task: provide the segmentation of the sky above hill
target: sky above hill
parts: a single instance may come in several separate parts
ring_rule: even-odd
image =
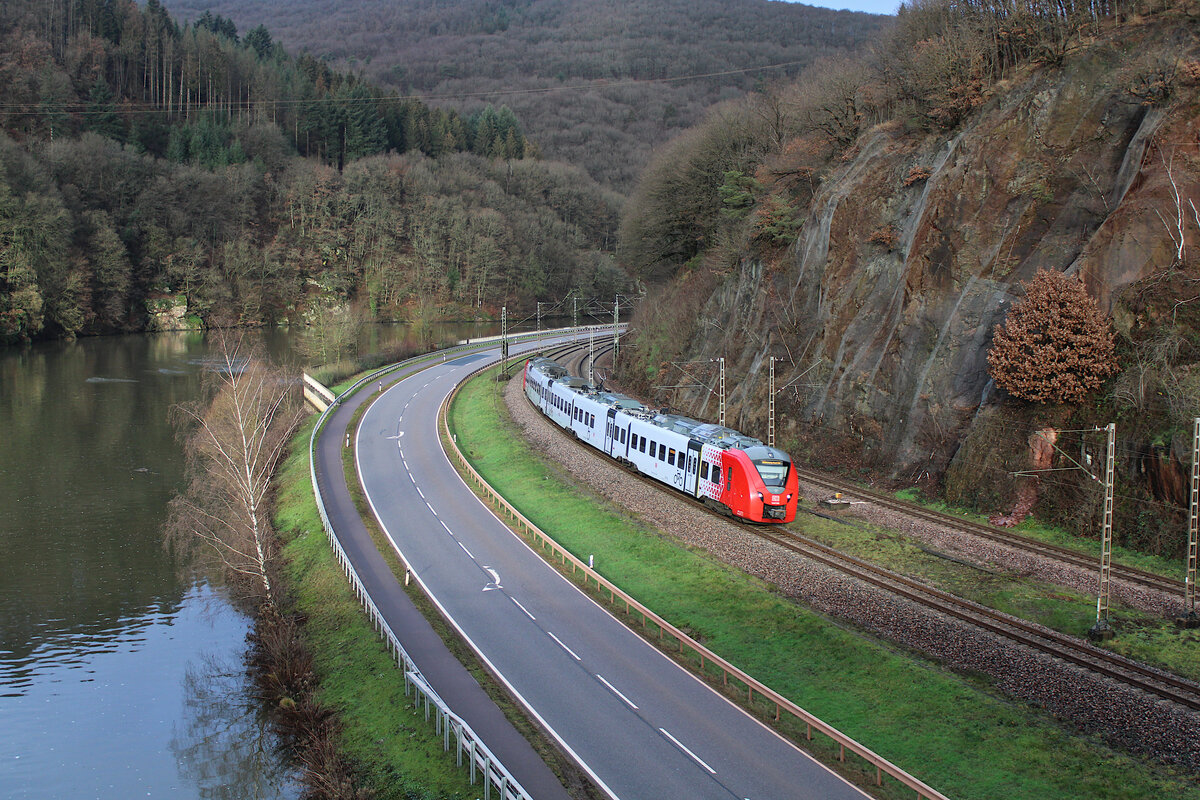
[[[901,0],[787,0],[787,2],[802,2],[807,5],[836,9],[840,9],[879,14],[895,14]]]

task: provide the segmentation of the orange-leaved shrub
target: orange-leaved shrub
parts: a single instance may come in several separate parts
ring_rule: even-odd
[[[1004,323],[996,326],[988,360],[989,373],[998,385],[1017,397],[1034,402],[1078,403],[1116,370],[1114,334],[1108,321],[1102,314],[1080,280],[1051,270],[1041,270],[1025,284],[1026,297],[1012,307]]]

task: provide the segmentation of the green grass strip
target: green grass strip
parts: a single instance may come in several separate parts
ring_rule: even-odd
[[[1029,516],[1014,528],[1014,532],[1030,539],[1070,549],[1095,558],[1098,570],[1101,545],[1098,539],[1089,538],[1072,533],[1059,527],[1042,522],[1033,516]],[[1113,563],[1181,580],[1185,578],[1186,564],[1182,559],[1171,559],[1142,552],[1114,543],[1112,549]],[[926,508],[955,516],[979,524],[989,525],[988,515],[948,505],[942,500],[925,498],[918,489],[911,488],[894,493],[897,498]]]
[[[343,729],[343,748],[374,798],[403,800],[467,799],[481,796],[482,786],[470,786],[467,774],[455,764],[453,751],[444,753],[441,738],[404,693],[404,678],[360,607],[332,553],[321,524],[310,481],[307,447],[315,416],[293,438],[291,453],[277,477],[276,525],[285,543],[286,576],[299,611],[306,617],[304,632],[312,653],[318,685],[316,700],[339,711]]]
[[[1022,619],[1033,621],[1073,636],[1083,636],[1096,620],[1096,594],[1034,580],[1015,571],[981,568],[932,551],[914,539],[847,516],[836,521],[803,513],[793,525],[803,535],[930,585]],[[1135,659],[1165,668],[1196,681],[1200,679],[1200,630],[1176,627],[1174,620],[1113,603],[1110,618],[1119,635],[1099,645]]]
[[[530,450],[506,412],[493,371],[473,381],[459,394],[450,416],[457,441],[479,472],[526,516],[582,560],[594,554],[597,570],[637,599],[761,681],[956,800],[1150,798],[1200,798],[1200,789],[1190,776],[1118,753],[1095,739],[1071,734],[1046,716],[989,691],[986,683],[950,673],[923,659],[904,654],[783,598],[762,582],[639,524],[637,520],[559,477],[561,470]],[[886,781],[884,796],[911,797],[912,793]]]

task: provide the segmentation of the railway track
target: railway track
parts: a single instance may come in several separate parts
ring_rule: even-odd
[[[1143,665],[1097,647],[1086,641],[1021,620],[931,587],[782,528],[744,524],[743,529],[752,535],[903,599],[1033,650],[1075,665],[1192,710],[1200,710],[1200,685],[1163,671]],[[989,537],[1008,544],[1008,537],[999,531],[868,492],[852,493],[924,519],[973,533],[977,529],[998,535]],[[1091,566],[1093,562],[1072,551],[1013,536],[1032,545],[1028,549],[1045,557],[1058,559]],[[1125,567],[1129,574],[1125,579],[1169,591],[1181,586],[1180,582]],[[679,493],[669,492],[676,499],[690,503],[725,521],[730,519],[702,503]],[[839,490],[827,479],[800,469],[801,478],[832,490]],[[661,491],[667,490],[659,483],[626,466],[627,474]],[[557,359],[569,358],[575,348],[567,347],[557,356],[546,354]],[[572,438],[558,426],[551,426],[566,439]]]
[[[1029,552],[1042,557],[1090,570],[1098,570],[1098,559],[1061,546],[1040,542],[1003,529],[977,523],[873,492],[856,488],[850,489],[821,474],[797,468],[801,480],[833,492],[840,492],[845,496],[866,500],[883,507],[948,528]],[[1178,580],[1122,565],[1114,561],[1111,567],[1112,578],[1182,597],[1185,583]]]
[[[1171,674],[1142,665],[1094,646],[1083,640],[1027,622],[938,590],[789,531],[752,528],[752,534],[779,546],[915,603],[1046,654],[1066,661],[1194,710],[1200,710],[1200,686]]]

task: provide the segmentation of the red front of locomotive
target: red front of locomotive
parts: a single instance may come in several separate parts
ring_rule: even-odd
[[[764,446],[756,446],[743,449],[727,449],[722,454],[723,476],[720,501],[730,509],[734,516],[755,522],[774,523],[788,523],[795,519],[799,497],[798,477],[786,453],[775,448]]]

